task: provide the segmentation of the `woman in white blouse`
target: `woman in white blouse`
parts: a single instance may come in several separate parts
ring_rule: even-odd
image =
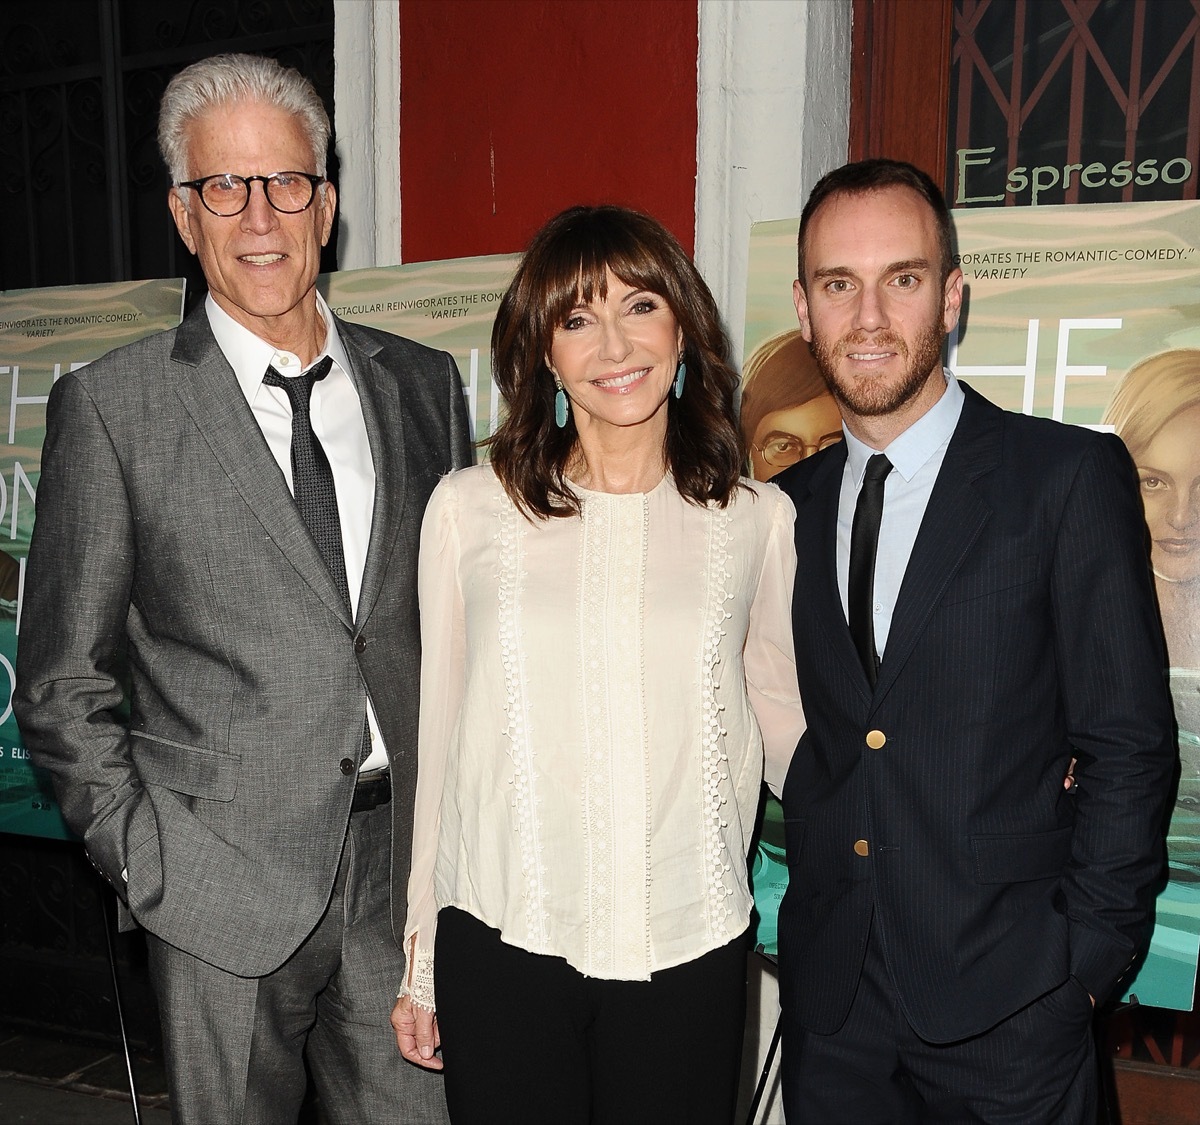
[[[711,294],[678,242],[652,218],[613,206],[564,211],[535,236],[499,308],[492,337],[493,374],[509,410],[491,445],[491,464],[451,474],[434,491],[423,526],[420,571],[423,653],[418,782],[406,939],[409,973],[393,1018],[401,1051],[415,1064],[445,1069],[448,1106],[454,1123],[727,1123],[733,1115],[744,1016],[745,936],[752,907],[745,870],[766,752],[780,780],[802,726],[793,662],[789,602],[795,566],[792,504],[777,488],[739,478],[745,455],[735,416],[736,375]]]

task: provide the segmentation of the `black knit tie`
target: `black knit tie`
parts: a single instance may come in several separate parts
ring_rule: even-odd
[[[269,366],[263,381],[268,385],[282,388],[291,402],[292,412],[291,460],[294,498],[301,515],[347,605],[351,607],[334,479],[327,456],[311,425],[310,401],[313,385],[327,375],[332,365],[332,357],[326,356],[301,375],[289,379]]]
[[[886,479],[893,466],[884,454],[875,454],[868,460],[853,519],[848,570],[848,621],[852,637],[871,686],[876,684],[879,660],[876,649],[873,614],[875,566]]]

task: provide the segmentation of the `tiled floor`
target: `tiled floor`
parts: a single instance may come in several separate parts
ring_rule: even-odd
[[[128,1099],[116,1100],[7,1077],[0,1073],[0,1119],[7,1125],[131,1125],[135,1120],[131,1103]],[[148,1108],[142,1101],[141,1118],[142,1125],[170,1125],[170,1113],[164,1108]]]
[[[0,1023],[0,1125],[130,1125],[134,1118],[124,1055],[107,1046],[91,1044],[49,1034],[6,1028]],[[132,1061],[142,1125],[170,1125],[166,1075],[158,1055],[136,1051]],[[328,1125],[315,1095],[311,1093],[302,1107],[297,1125]]]
[[[124,1056],[104,1046],[91,1045],[43,1034],[0,1030],[0,1121],[14,1125],[117,1125],[134,1121]],[[159,1060],[139,1052],[132,1060],[144,1125],[167,1125],[169,1118],[165,1075]]]

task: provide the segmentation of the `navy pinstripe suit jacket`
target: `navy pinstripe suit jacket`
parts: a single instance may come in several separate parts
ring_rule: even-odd
[[[835,1031],[850,1008],[871,925],[876,925],[904,1012],[914,1029],[928,1041],[948,1042],[981,1032],[1074,975],[1098,1001],[1107,996],[1145,938],[1155,883],[1163,865],[1162,822],[1176,754],[1162,640],[1148,564],[1143,518],[1131,462],[1118,438],[1002,411],[965,386],[966,399],[905,573],[876,687],[872,693],[853,646],[838,595],[835,566],[836,518],[845,449],[841,443],[775,478],[796,503],[798,563],[793,612],[799,680],[809,726],[792,762],[784,793],[790,885],[779,918],[781,987],[786,1020],[817,1032]],[[1079,786],[1068,794],[1061,783],[1074,756]]]

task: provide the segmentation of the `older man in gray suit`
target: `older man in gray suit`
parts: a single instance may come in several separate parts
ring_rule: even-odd
[[[151,973],[161,1009],[175,1121],[202,1124],[295,1121],[305,1088],[305,1055],[331,1121],[353,1123],[442,1120],[438,1078],[402,1062],[387,1020],[398,985],[414,788],[419,646],[414,575],[422,510],[438,476],[469,461],[468,426],[458,374],[449,355],[335,318],[316,292],[319,256],[334,223],[336,191],[324,178],[329,121],[310,82],[271,60],[245,55],[212,57],[179,73],[164,93],[158,137],[173,180],[168,202],[180,234],[203,268],[210,295],[178,328],[118,350],[59,381],[52,392],[29,566],[15,706],[34,761],[52,772],[66,819],[86,842],[88,854],[148,933]],[[130,673],[129,713],[122,715],[121,650]]]

